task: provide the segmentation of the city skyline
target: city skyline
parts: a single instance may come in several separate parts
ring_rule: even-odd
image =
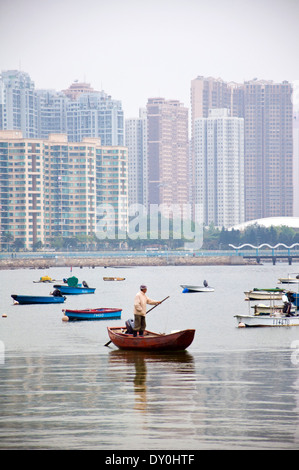
[[[220,77],[225,81],[243,82],[255,78],[269,80],[294,82],[299,81],[299,63],[295,60],[299,34],[297,26],[299,15],[299,3],[293,0],[255,1],[212,0],[208,3],[200,1],[165,0],[146,4],[131,0],[125,3],[118,0],[106,1],[86,0],[83,5],[79,0],[56,2],[29,0],[25,2],[18,0],[2,0],[0,7],[0,37],[5,45],[0,52],[1,70],[17,69],[24,70],[34,78],[36,88],[41,89],[53,88],[57,90],[64,90],[75,80],[90,83],[95,89],[104,90],[114,98],[122,101],[125,117],[138,117],[139,107],[145,107],[148,98],[162,96],[168,99],[177,99],[190,108],[190,81],[198,75]]]

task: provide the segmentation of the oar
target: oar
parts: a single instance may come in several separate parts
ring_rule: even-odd
[[[150,309],[145,313],[147,314],[159,305],[169,298],[171,296],[168,296],[165,298],[157,304],[155,305]],[[107,342],[104,346],[108,346],[112,341],[111,340]]]

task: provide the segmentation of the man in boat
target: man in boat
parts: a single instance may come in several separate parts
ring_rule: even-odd
[[[147,290],[147,286],[141,284],[140,291],[136,294],[134,302],[134,325],[133,334],[135,338],[139,330],[139,336],[142,336],[144,331],[146,327],[146,305],[148,304],[152,305],[156,305],[160,303],[160,301],[155,301],[148,298],[146,294]]]
[[[288,292],[284,292],[282,296],[282,300],[284,304],[283,310],[283,314],[284,312],[286,316],[293,316],[293,314],[291,312],[291,307],[292,305],[290,297],[291,297],[291,293],[289,290]]]

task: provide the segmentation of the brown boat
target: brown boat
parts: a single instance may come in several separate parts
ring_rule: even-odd
[[[107,329],[110,340],[120,349],[135,350],[165,351],[178,351],[186,349],[193,341],[195,333],[195,329],[191,329],[176,331],[169,334],[154,333],[147,330],[144,331],[144,335],[135,337],[131,334],[126,333],[126,327],[108,327]]]

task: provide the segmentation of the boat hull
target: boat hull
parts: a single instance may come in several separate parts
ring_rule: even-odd
[[[122,309],[102,308],[97,309],[77,310],[68,310],[70,309],[63,310],[64,314],[71,320],[81,321],[88,320],[95,320],[116,319],[120,319],[121,315]]]
[[[264,292],[258,291],[248,291],[244,292],[246,296],[249,300],[281,300],[282,298],[283,293],[281,292],[272,292],[262,291]]]
[[[283,314],[284,305],[279,306],[277,305],[271,306],[259,305],[255,305],[250,308],[254,309],[254,314],[256,315],[263,314],[268,315],[278,313]],[[295,308],[291,308],[291,312],[294,313],[295,313]]]
[[[279,315],[234,315],[237,320],[238,326],[242,325],[248,327],[270,327],[293,326],[299,326],[299,316],[291,316],[289,317]]]
[[[299,309],[299,293],[292,292],[291,295],[292,296],[291,303],[297,308],[295,309]]]
[[[214,292],[214,288],[212,287],[199,286],[185,285],[181,285],[181,286],[183,289],[183,293],[192,292]]]
[[[278,281],[279,283],[284,284],[297,284],[299,283],[299,279],[295,278],[279,278]]]
[[[11,295],[11,296],[14,300],[20,304],[47,304],[52,303],[50,304],[57,303],[62,303],[66,300],[64,296],[60,297],[61,296],[55,297],[57,296],[37,296],[17,295]]]
[[[145,329],[144,335],[135,337],[131,334],[125,334],[126,328],[116,327],[107,327],[108,333],[110,339],[119,349],[132,350],[159,351],[176,351],[185,350],[193,341],[195,333],[194,329],[183,330],[164,335],[150,332]]]
[[[66,295],[70,295],[89,294],[94,293],[96,289],[95,288],[91,288],[76,286],[75,287],[71,286],[55,285],[54,288],[57,288],[62,294]]]

